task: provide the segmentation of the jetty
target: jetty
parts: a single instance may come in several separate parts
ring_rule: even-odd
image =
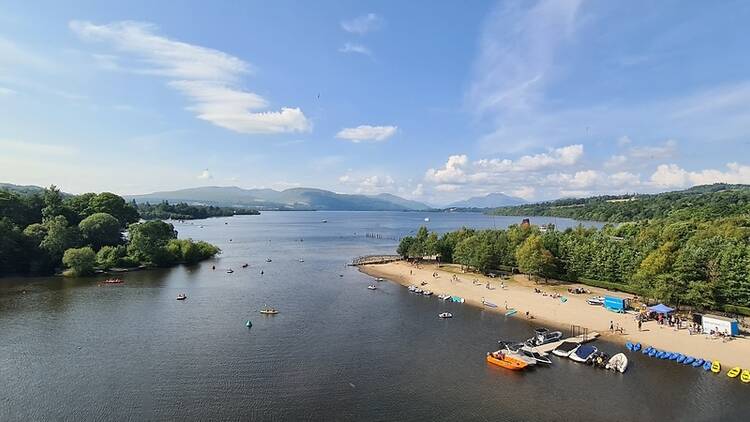
[[[538,346],[534,348],[537,351],[543,353],[548,353],[555,349],[563,343],[566,342],[580,344],[593,341],[601,335],[597,332],[589,332],[587,328],[581,327],[574,324],[571,328],[571,336],[559,341]]]
[[[374,264],[383,264],[402,260],[402,257],[399,255],[364,255],[366,256],[355,257],[349,265],[354,266]]]

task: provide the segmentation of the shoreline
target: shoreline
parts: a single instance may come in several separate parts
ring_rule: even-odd
[[[750,338],[738,337],[727,343],[714,339],[710,339],[704,334],[689,335],[687,328],[678,330],[667,326],[660,326],[654,321],[645,321],[640,332],[633,314],[617,314],[601,307],[587,304],[586,299],[593,296],[613,295],[632,298],[632,295],[574,283],[564,283],[536,284],[522,275],[515,275],[510,279],[491,278],[480,274],[463,272],[455,265],[420,264],[418,267],[403,260],[385,264],[368,264],[358,266],[359,271],[373,277],[380,277],[407,286],[427,282],[426,288],[435,294],[449,294],[463,297],[466,304],[482,309],[504,314],[506,307],[516,309],[517,313],[512,318],[524,319],[529,322],[556,328],[567,334],[572,324],[587,328],[591,332],[599,332],[601,339],[625,345],[627,341],[641,343],[644,348],[648,346],[710,360],[718,360],[722,365],[722,373],[735,366],[750,370]],[[592,292],[585,294],[570,294],[566,289],[580,287]],[[609,328],[611,322],[625,330],[622,334],[612,333]],[[483,306],[482,297],[495,304],[496,308]],[[551,297],[553,293],[561,294],[567,301]],[[534,287],[549,294],[534,293]],[[527,319],[525,315],[527,311],[533,318]],[[486,283],[490,283],[491,289],[486,289]],[[433,273],[437,273],[439,277],[433,277]],[[502,282],[506,288],[500,288]]]

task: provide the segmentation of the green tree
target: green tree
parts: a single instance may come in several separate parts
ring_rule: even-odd
[[[554,263],[554,258],[550,252],[544,247],[541,237],[538,235],[531,235],[523,242],[516,252],[516,259],[520,271],[529,275],[529,279],[532,276],[542,276],[546,280],[552,271],[552,267]]]
[[[24,235],[8,218],[4,217],[0,219],[0,275],[26,271],[26,264],[28,256],[24,247]]]
[[[43,192],[43,199],[44,207],[41,211],[44,222],[65,214],[65,209],[63,205],[63,198],[61,192],[55,185],[52,185]]]
[[[127,203],[122,197],[108,192],[103,192],[91,198],[89,202],[89,213],[106,213],[111,215],[117,219],[123,227],[138,221],[139,217],[138,211],[132,205]]]
[[[121,245],[116,246],[104,246],[96,253],[96,261],[98,266],[104,269],[108,269],[122,265],[123,261],[127,254],[127,250],[125,246]]]
[[[177,235],[172,225],[158,220],[154,220],[136,224],[129,225],[129,235],[128,254],[139,262],[159,266],[169,265],[174,262],[175,256],[167,250],[167,245],[171,239],[176,239]]]
[[[96,264],[96,255],[93,249],[87,246],[80,248],[73,248],[67,249],[64,253],[62,260],[63,263],[68,270],[67,274],[74,276],[80,276],[92,274]]]
[[[48,253],[51,261],[59,263],[65,250],[78,245],[79,239],[79,235],[76,227],[70,227],[66,218],[61,215],[49,218],[44,224],[48,232],[39,246]]]
[[[414,237],[409,236],[405,236],[400,240],[399,245],[397,249],[397,253],[404,258],[410,258],[409,252],[415,240]]]
[[[118,245],[121,241],[120,223],[116,218],[109,214],[105,213],[95,213],[81,221],[78,226],[84,241],[88,243],[93,248],[97,250],[106,245]]]

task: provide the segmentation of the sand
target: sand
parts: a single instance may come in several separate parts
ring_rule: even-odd
[[[405,285],[418,285],[424,281],[428,283],[424,288],[432,291],[434,295],[447,294],[463,297],[467,304],[498,312],[505,313],[506,309],[516,309],[518,313],[511,317],[526,319],[527,310],[538,325],[561,328],[567,336],[572,323],[600,333],[605,339],[623,343],[627,341],[700,358],[721,362],[723,372],[735,365],[750,370],[750,339],[741,337],[727,342],[701,334],[690,335],[687,329],[677,330],[668,326],[661,326],[654,321],[645,322],[639,332],[634,314],[620,314],[609,311],[600,306],[593,306],[586,303],[586,298],[608,294],[630,298],[632,295],[571,283],[536,284],[523,275],[517,275],[507,281],[472,273],[464,273],[458,266],[444,265],[439,268],[433,264],[416,266],[404,261],[390,263],[360,266],[361,271],[374,277],[380,277]],[[590,290],[591,294],[569,294],[566,289],[580,287]],[[624,329],[624,333],[611,333],[610,322]],[[482,299],[495,304],[498,308],[489,308],[482,305]],[[562,294],[567,300],[564,304],[559,298],[551,298],[552,293]],[[547,297],[534,291],[535,287],[547,293]],[[485,287],[489,281],[491,289]],[[432,277],[436,271],[439,277]],[[501,281],[506,287],[501,289]],[[459,280],[453,279],[454,274]]]

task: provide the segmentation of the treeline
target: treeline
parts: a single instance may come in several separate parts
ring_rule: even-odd
[[[55,186],[38,193],[24,194],[0,189],[0,276],[10,274],[23,274],[46,275],[65,268],[70,275],[83,275],[92,273],[97,269],[106,269],[114,267],[153,266],[166,266],[181,262],[191,263],[216,255],[220,249],[205,242],[177,239],[177,234],[172,225],[159,221],[138,222],[140,217],[136,208],[117,195],[110,193],[88,193],[75,196],[62,194]],[[127,229],[127,236],[122,235]]]
[[[677,221],[663,219],[604,226],[600,229],[579,227],[562,231],[549,230],[542,234],[536,226],[512,226],[505,230],[474,230],[466,228],[439,236],[422,227],[415,236],[403,238],[398,248],[399,255],[412,258],[439,254],[442,261],[460,264],[482,272],[488,272],[505,267],[513,267],[531,276],[576,281],[638,293],[668,303],[678,305],[685,304],[709,309],[721,308],[725,305],[750,306],[750,216],[742,216],[703,221],[696,219]]]
[[[505,207],[494,209],[491,213],[495,215],[538,216],[551,216],[605,222],[628,222],[655,219],[668,219],[674,221],[689,219],[708,221],[721,217],[747,215],[750,211],[750,185],[713,184],[694,187],[686,190],[648,195],[644,194],[630,195],[602,196],[578,199],[565,199],[526,205]]]
[[[157,204],[144,203],[140,204],[136,204],[137,209],[143,219],[148,220],[165,220],[167,219],[180,220],[203,219],[213,217],[220,217],[238,215],[257,215],[261,213],[258,210],[252,209],[225,207],[195,205],[191,205],[184,203],[170,204],[167,200]]]

